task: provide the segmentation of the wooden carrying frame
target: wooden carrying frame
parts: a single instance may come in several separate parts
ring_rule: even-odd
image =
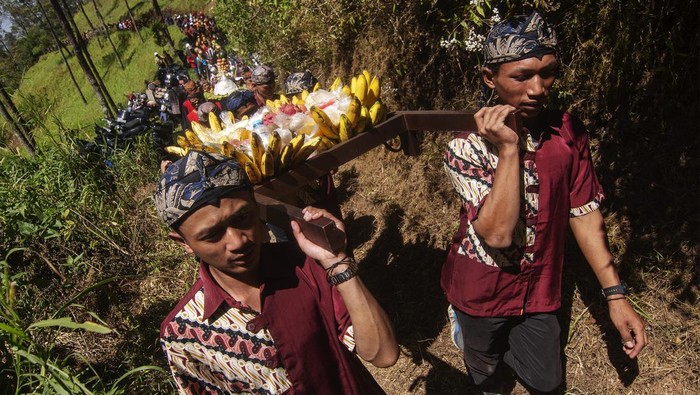
[[[401,142],[401,148],[406,155],[416,156],[421,152],[417,133],[428,131],[453,132],[473,131],[477,129],[473,111],[399,111],[389,114],[386,121],[365,132],[316,155],[293,169],[255,187],[255,196],[260,208],[261,219],[282,228],[291,236],[290,219],[297,221],[306,237],[318,245],[332,252],[337,252],[344,246],[344,235],[330,219],[322,218],[308,222],[303,220],[302,209],[283,202],[278,199],[295,194],[298,189],[316,180],[342,165],[378,146],[398,136]],[[520,113],[515,112],[508,115],[505,124],[518,133],[522,126]]]

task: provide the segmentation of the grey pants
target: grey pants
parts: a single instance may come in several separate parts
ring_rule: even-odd
[[[468,370],[476,385],[490,387],[489,378],[495,373],[498,363],[502,360],[513,370],[526,385],[537,391],[547,392],[556,390],[562,380],[562,367],[560,337],[560,327],[555,313],[546,313],[527,315],[519,317],[475,317],[462,312],[455,308],[458,322],[461,328],[464,344],[464,359]]]

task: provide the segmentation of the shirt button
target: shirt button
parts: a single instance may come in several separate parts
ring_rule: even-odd
[[[256,332],[256,327],[254,323],[249,323],[246,325],[246,329],[251,332]]]

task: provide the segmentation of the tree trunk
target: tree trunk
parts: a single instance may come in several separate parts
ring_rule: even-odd
[[[126,69],[120,55],[111,39],[110,32],[96,4],[96,0],[92,0],[95,12],[102,25],[103,30],[106,37],[109,42],[118,61],[122,69]]]
[[[35,146],[33,142],[29,136],[25,135],[22,130],[8,112],[4,104],[0,100],[0,114],[10,126],[12,130],[14,135],[30,155],[35,155]]]
[[[96,95],[99,104],[106,118],[114,118],[113,114],[109,106],[107,101],[102,92],[94,74],[87,61],[83,52],[83,49],[73,33],[69,22],[59,3],[59,0],[49,0],[63,29],[65,34],[73,47],[75,55],[88,80]]]
[[[0,81],[0,96],[9,110],[10,115],[14,117],[18,121],[18,125],[32,143],[33,145],[33,139],[30,133],[29,124],[24,118],[20,112],[15,105],[13,100],[7,91],[2,83]]]
[[[128,14],[132,22],[133,27],[135,31],[138,35],[142,43],[144,43],[144,40],[137,26],[135,18],[134,18],[130,7],[128,3],[128,0],[124,0],[124,2],[127,8],[128,12]]]
[[[158,0],[152,0],[152,6],[157,15],[162,21],[164,25],[164,31],[166,39],[173,53],[173,57],[177,57],[176,49],[172,38],[169,32],[168,25],[165,18],[162,13],[161,9],[158,3]]]
[[[76,0],[81,12],[86,20],[91,30],[92,33],[96,30],[90,19],[88,17],[84,9],[83,4],[83,0]],[[102,48],[103,46],[99,37],[99,34],[94,37],[97,39],[99,47]]]
[[[87,104],[87,101],[83,93],[78,84],[66,57],[63,52],[63,45],[55,32],[48,16],[45,9],[39,0],[37,2],[38,6],[46,21],[49,28],[51,34],[58,45],[58,49],[62,57],[64,63],[71,78],[73,83],[77,90],[84,104]]]
[[[76,31],[76,38],[78,43],[84,51],[85,58],[89,66],[92,70],[98,84],[103,93],[104,96],[111,111],[115,114],[117,113],[117,108],[112,98],[103,81],[101,76],[90,55],[87,43],[83,38],[82,34],[78,30],[72,14],[68,13],[65,15]],[[70,11],[70,9],[67,4],[66,0],[62,0],[64,7],[64,9]]]

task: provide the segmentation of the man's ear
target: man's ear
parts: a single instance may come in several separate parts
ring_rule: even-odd
[[[482,67],[482,78],[484,83],[487,87],[491,89],[495,89],[495,84],[493,80],[494,80],[495,74],[490,68],[486,67]]]
[[[168,233],[168,237],[180,244],[185,250],[188,254],[190,254],[195,255],[194,251],[191,248],[187,243],[186,241],[181,235],[174,231],[172,231]]]

